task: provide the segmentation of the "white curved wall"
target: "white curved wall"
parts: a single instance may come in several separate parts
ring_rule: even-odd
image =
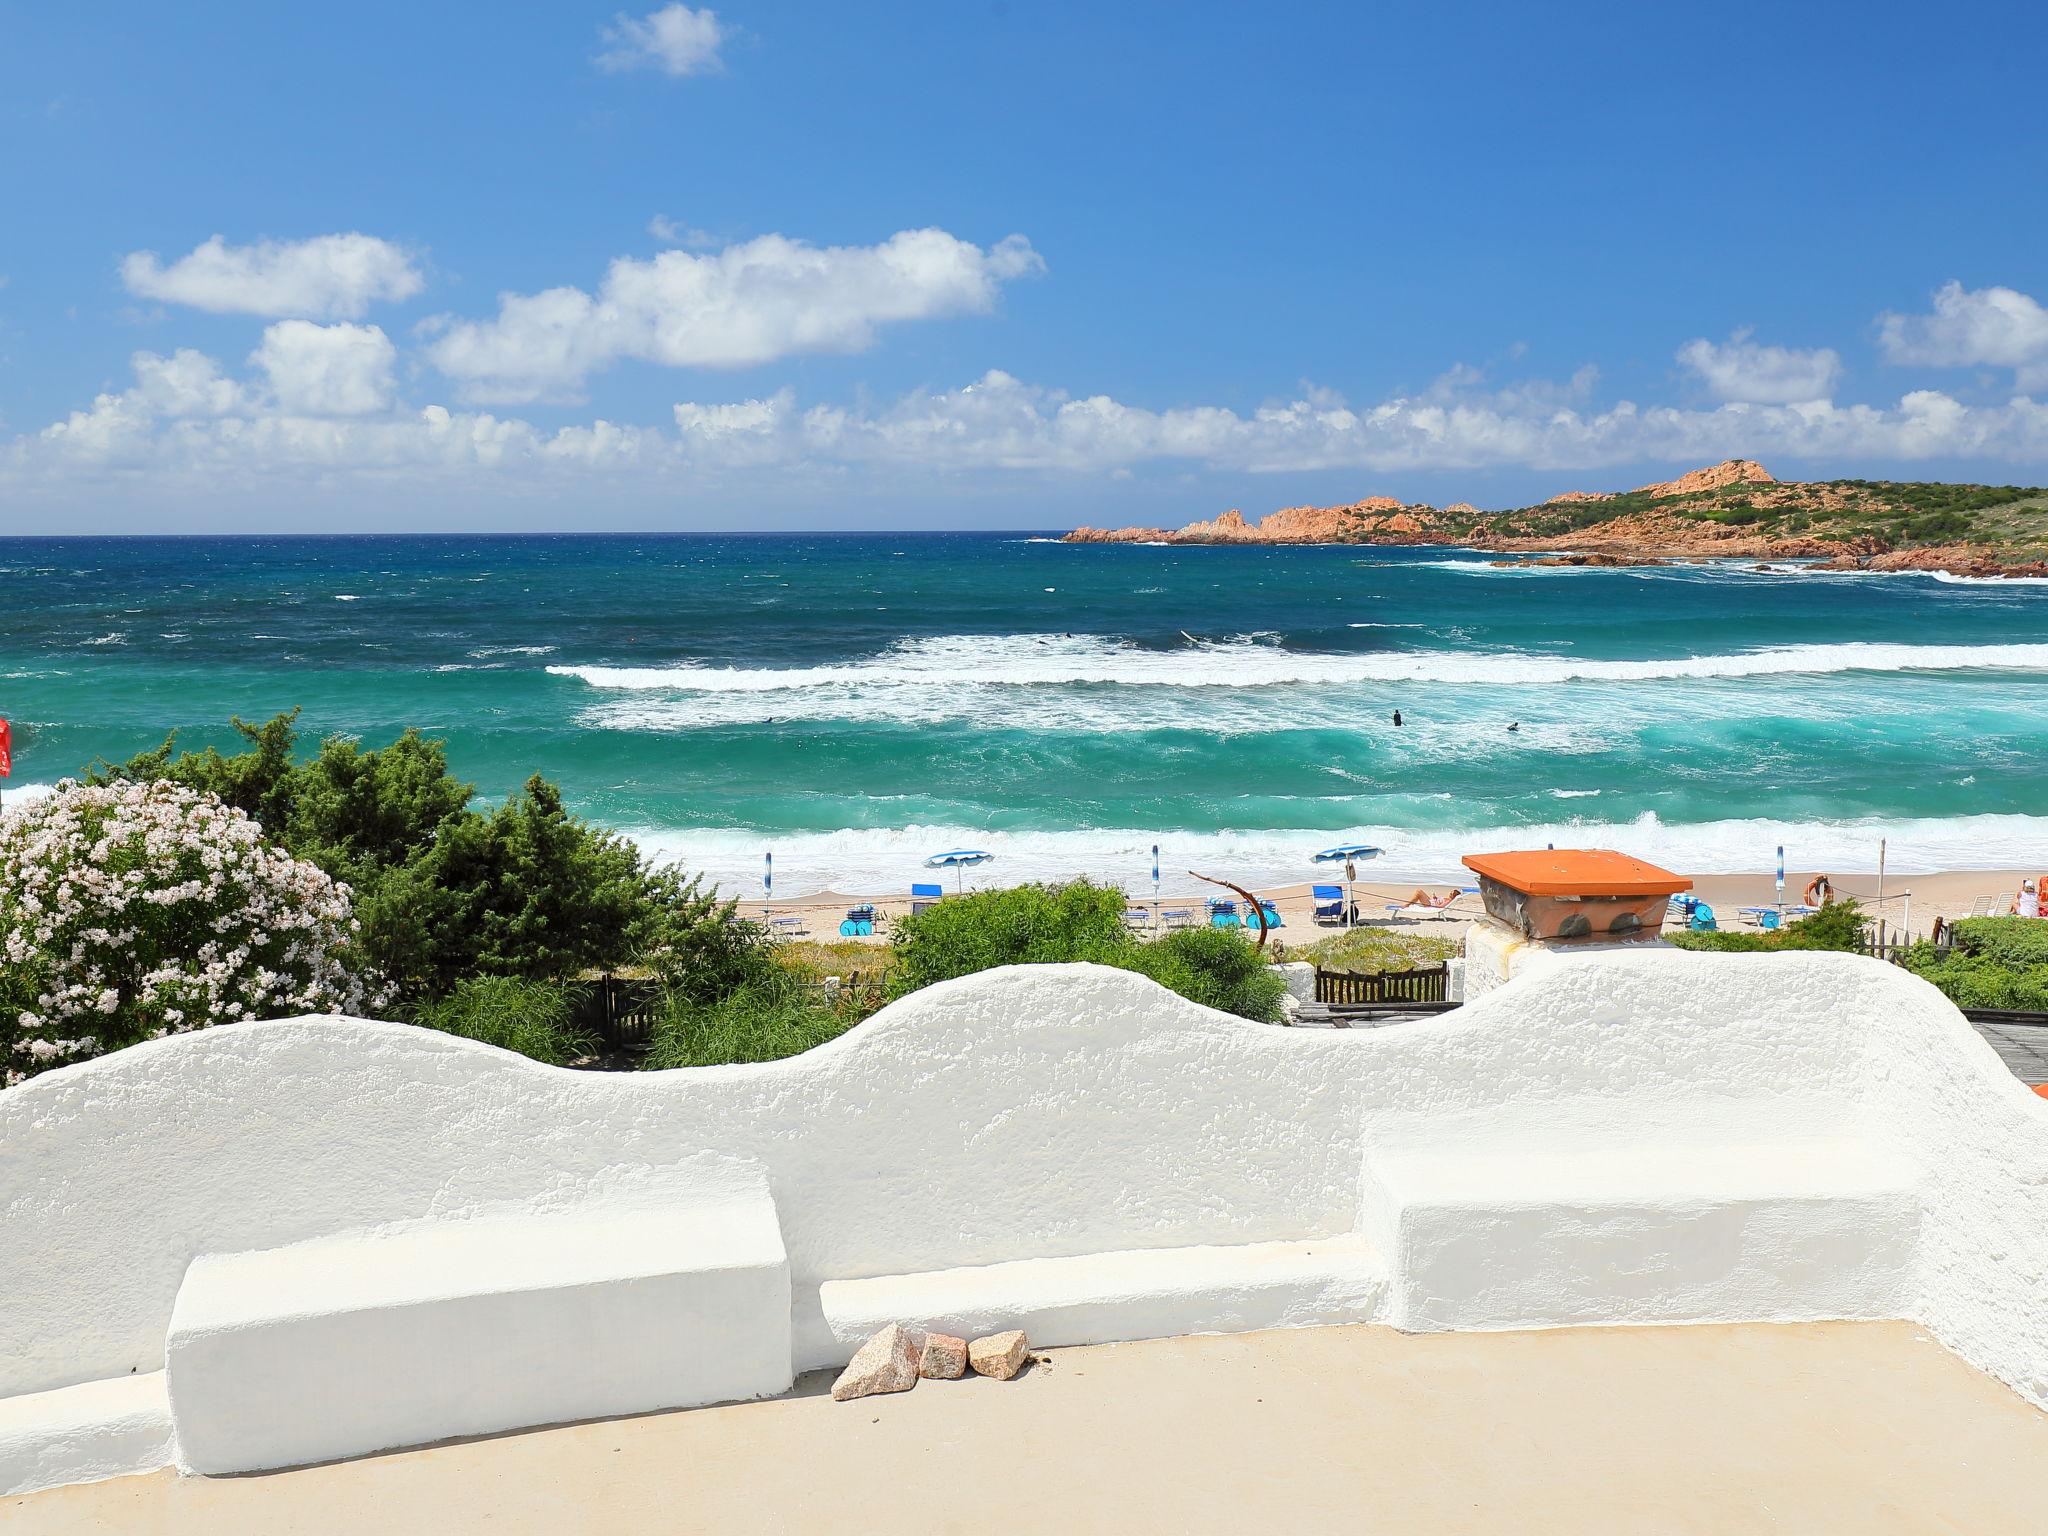
[[[1925,1170],[1928,1203],[1913,1314],[1981,1367],[2048,1403],[2048,1115],[1932,988],[1880,963],[1832,955],[1722,956],[1652,951],[1596,955],[1523,977],[1452,1015],[1386,1030],[1310,1031],[1254,1025],[1194,1006],[1131,974],[1084,966],[1011,968],[936,987],[894,1005],[837,1042],[785,1063],[618,1076],[571,1073],[408,1026],[316,1019],[215,1028],[49,1074],[0,1096],[0,1397],[158,1368],[179,1279],[195,1255],[262,1248],[359,1227],[602,1204],[626,1206],[687,1194],[687,1158],[704,1151],[754,1158],[768,1171],[791,1263],[799,1369],[834,1358],[816,1296],[823,1281],[1106,1250],[1297,1239],[1355,1230],[1367,1152],[1514,1133],[1546,1147],[1613,1140],[1616,1129],[1673,1142],[1745,1135],[1865,1134]]]

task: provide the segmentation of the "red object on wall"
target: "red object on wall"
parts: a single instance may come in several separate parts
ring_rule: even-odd
[[[0,718],[0,777],[11,777],[11,727],[7,720]]]

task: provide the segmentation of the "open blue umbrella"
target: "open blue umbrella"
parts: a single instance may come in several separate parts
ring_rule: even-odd
[[[995,856],[991,852],[979,850],[953,850],[928,857],[925,861],[926,866],[935,868],[952,867],[956,873],[956,895],[961,891],[961,881],[959,871],[965,867],[992,861]]]
[[[1360,844],[1340,844],[1312,855],[1313,862],[1320,863],[1350,862],[1356,860],[1368,860],[1378,857],[1383,850],[1375,846]],[[1345,891],[1345,921],[1348,928],[1353,918],[1355,908],[1350,881],[1347,876]]]
[[[1313,862],[1326,863],[1373,859],[1379,856],[1383,850],[1375,846],[1359,844],[1342,844],[1313,854]]]

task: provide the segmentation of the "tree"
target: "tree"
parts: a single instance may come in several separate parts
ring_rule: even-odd
[[[310,1012],[359,1012],[379,1001],[359,944],[347,886],[267,841],[254,819],[210,794],[166,781],[87,786],[67,779],[49,797],[0,818],[0,1078],[7,1082],[140,1041],[218,1023]]]

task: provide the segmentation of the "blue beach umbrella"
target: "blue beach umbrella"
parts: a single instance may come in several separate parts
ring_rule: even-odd
[[[1378,857],[1383,850],[1375,846],[1359,844],[1341,844],[1314,854],[1313,861],[1319,863],[1329,863],[1356,860],[1368,860]]]
[[[772,900],[773,872],[773,861],[772,850],[764,853],[764,902]]]
[[[1159,901],[1160,879],[1160,852],[1159,845],[1153,844],[1151,850],[1152,859],[1151,872],[1151,878],[1153,886],[1153,898],[1155,907]]]
[[[961,890],[961,877],[959,871],[965,867],[990,862],[995,856],[991,852],[979,850],[953,850],[928,857],[925,861],[926,866],[936,868],[953,867],[956,874],[956,895]]]
[[[1313,862],[1322,863],[1350,862],[1356,860],[1368,860],[1378,857],[1383,850],[1375,846],[1360,844],[1340,844],[1313,854]],[[1347,877],[1345,891],[1345,925],[1350,926],[1355,908],[1350,881]]]

